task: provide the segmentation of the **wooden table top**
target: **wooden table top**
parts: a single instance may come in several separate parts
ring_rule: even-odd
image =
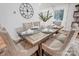
[[[19,33],[23,32],[23,28],[21,27],[17,28],[16,30],[18,34],[19,35],[24,39],[28,41],[30,44],[35,45],[44,40],[45,40],[50,36],[58,31],[64,27],[62,26],[61,26],[57,28],[53,28],[53,32],[48,34],[44,33],[40,31],[40,32],[29,36],[25,35],[20,35]]]
[[[55,29],[53,32],[48,34],[40,32],[39,33],[28,36],[22,36],[23,38],[27,40],[27,41],[33,45],[35,45],[39,43],[44,40],[48,39],[49,37],[50,36],[58,31],[60,29]]]

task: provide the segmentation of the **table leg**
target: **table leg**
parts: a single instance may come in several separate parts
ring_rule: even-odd
[[[39,56],[42,56],[42,44],[39,44]]]

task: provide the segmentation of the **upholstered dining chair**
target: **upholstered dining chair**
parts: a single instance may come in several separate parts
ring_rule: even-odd
[[[23,27],[25,31],[26,30],[32,28],[32,22],[25,22],[27,23],[23,23]]]
[[[5,52],[4,56],[28,56],[32,55],[38,50],[38,46],[32,46],[26,41],[22,41],[18,43],[15,43],[12,39],[8,33],[8,32],[3,33],[5,32],[0,32],[0,36],[4,39],[7,45],[6,50],[3,52]]]
[[[58,26],[62,25],[61,24],[61,21],[53,21],[53,25],[54,24]]]
[[[6,49],[6,44],[2,37],[0,35],[0,54],[1,56],[5,54],[4,52]]]
[[[75,31],[70,31],[69,33],[65,34],[59,33],[54,36],[46,41],[47,42],[42,43],[42,50],[44,56],[44,53],[48,55],[57,56],[58,56],[62,55],[65,49],[68,45]]]
[[[40,22],[38,21],[34,21],[36,22],[32,22],[32,28],[39,28],[40,26]]]

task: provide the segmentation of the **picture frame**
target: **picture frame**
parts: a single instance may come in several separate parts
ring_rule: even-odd
[[[64,16],[64,9],[59,9],[61,10],[55,10],[54,13],[54,19],[57,21],[62,21]]]

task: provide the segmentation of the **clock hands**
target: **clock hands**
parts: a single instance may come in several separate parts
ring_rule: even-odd
[[[27,14],[29,12],[27,8],[26,12],[27,10]]]

